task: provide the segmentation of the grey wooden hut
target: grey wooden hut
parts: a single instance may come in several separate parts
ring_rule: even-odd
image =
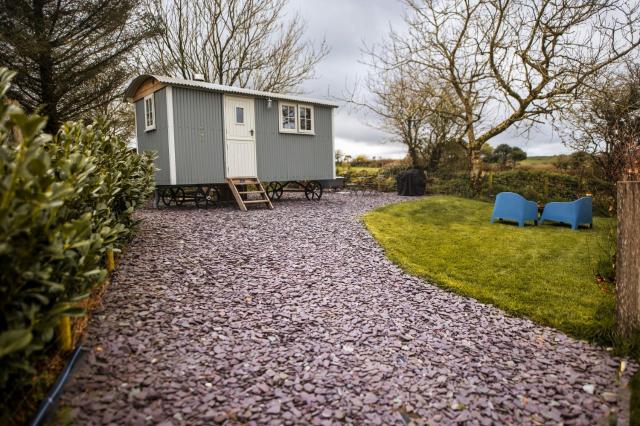
[[[156,172],[157,193],[177,201],[185,201],[185,188],[196,188],[195,200],[198,205],[198,195],[212,196],[211,190],[219,191],[220,185],[229,185],[237,199],[246,200],[246,191],[233,190],[239,185],[255,185],[260,191],[262,181],[268,181],[267,193],[271,199],[279,198],[293,182],[311,199],[320,199],[323,187],[336,183],[334,156],[333,113],[338,104],[324,100],[259,91],[198,81],[144,74],[133,79],[124,94],[135,106],[137,144],[139,152],[151,150],[157,151]]]

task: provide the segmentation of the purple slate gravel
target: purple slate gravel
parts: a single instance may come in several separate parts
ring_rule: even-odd
[[[443,290],[407,274],[391,263],[358,219],[364,212],[383,204],[402,200],[394,195],[360,196],[328,194],[318,203],[294,198],[276,203],[274,210],[256,209],[244,214],[233,208],[143,210],[137,214],[142,221],[139,232],[124,254],[101,308],[89,323],[87,347],[91,350],[66,387],[61,404],[72,407],[76,424],[210,424],[215,422],[259,424],[421,424],[428,423],[593,424],[617,412],[619,360],[597,348],[521,318],[510,317],[498,309]],[[629,367],[623,376],[627,380],[635,366]]]

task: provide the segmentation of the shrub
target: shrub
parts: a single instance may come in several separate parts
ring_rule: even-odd
[[[132,153],[124,141],[108,134],[108,123],[99,121],[87,126],[77,123],[66,123],[55,137],[42,133],[47,120],[37,115],[28,115],[18,107],[5,101],[0,107],[0,393],[7,395],[23,386],[31,375],[47,344],[52,341],[55,328],[63,315],[83,315],[76,302],[87,296],[95,285],[103,280],[106,274],[103,253],[108,248],[117,248],[129,235],[133,226],[132,211],[147,199],[154,187],[153,156]],[[4,98],[14,73],[0,68],[0,96]]]
[[[411,165],[404,162],[394,162],[389,164],[382,167],[380,171],[380,175],[387,177],[391,177],[395,178],[402,172],[407,170],[411,168]]]
[[[528,199],[545,202],[554,201],[569,201],[583,196],[588,193],[593,194],[594,210],[599,213],[606,214],[612,201],[612,197],[615,190],[614,186],[605,181],[594,178],[588,179],[580,179],[579,177],[563,174],[538,171],[516,170],[494,174],[493,187],[490,193],[488,186],[483,186],[483,195],[491,196],[504,191],[511,191],[520,193]]]
[[[485,174],[480,197],[487,199],[491,198],[498,193],[507,191],[516,192],[531,200],[544,202],[553,201],[570,201],[589,193],[593,194],[594,206],[594,211],[599,214],[607,214],[613,202],[614,186],[608,182],[594,178],[584,179],[571,175],[528,170],[510,170],[512,171],[494,172]],[[472,197],[473,193],[468,182],[467,174],[458,174],[446,179],[433,178],[427,185],[428,193],[457,195],[465,197]]]
[[[610,283],[615,283],[616,270],[615,272],[617,244],[617,223],[610,223],[607,227],[605,235],[605,238],[596,240],[594,245],[589,249],[593,251],[592,257],[597,260],[594,274],[598,280]]]

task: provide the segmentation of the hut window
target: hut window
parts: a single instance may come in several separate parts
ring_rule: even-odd
[[[144,97],[144,103],[145,125],[145,131],[156,130],[155,113],[154,97],[152,93],[151,95]]]
[[[285,132],[296,133],[297,129],[296,111],[297,109],[295,104],[280,103],[280,131]]]
[[[244,108],[242,107],[236,107],[236,124],[244,124]]]
[[[300,121],[299,130],[300,133],[305,133],[314,134],[313,112],[313,106],[299,105],[299,123]]]

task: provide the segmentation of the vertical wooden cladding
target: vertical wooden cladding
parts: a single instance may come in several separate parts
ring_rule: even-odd
[[[137,143],[139,152],[150,151],[155,151],[158,155],[155,161],[155,165],[159,169],[156,173],[156,185],[170,185],[169,149],[168,144],[166,95],[166,89],[162,89],[154,93],[154,100],[156,119],[156,130],[145,131],[144,112],[143,97],[135,102]]]
[[[255,101],[256,119],[256,137],[258,168],[258,176],[263,180],[268,181],[275,180],[279,181],[325,179],[333,177],[332,117],[332,108],[314,105],[315,135],[279,133],[279,124],[278,103],[274,101],[271,108],[267,108],[267,100],[258,97]]]
[[[173,87],[174,125],[174,132],[176,152],[176,171],[177,183],[182,185],[208,183],[220,183],[225,181],[223,147],[222,95],[217,93]]]

